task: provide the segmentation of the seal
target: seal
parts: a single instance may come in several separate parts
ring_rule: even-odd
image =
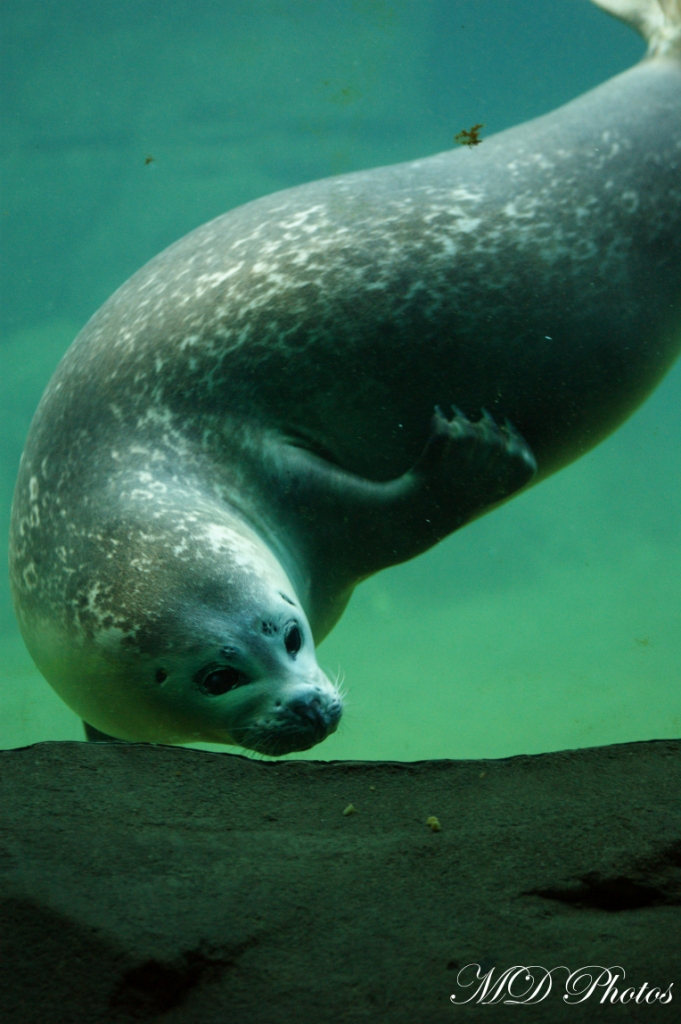
[[[332,629],[359,580],[420,552],[595,446],[634,410],[669,368],[681,345],[681,0],[597,0],[598,5],[638,27],[650,43],[642,63],[554,112],[482,142],[414,162],[322,180],[257,200],[202,226],[159,255],[121,287],[90,320],[62,360],[35,414],[16,484],[11,531],[11,580],[18,619],[32,657],[58,693],[90,725],[89,736],[174,743],[210,740],[276,755],[309,748],[336,729],[343,706],[338,687],[318,668],[314,645]]]

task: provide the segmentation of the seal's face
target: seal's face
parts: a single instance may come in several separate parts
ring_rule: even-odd
[[[219,521],[194,509],[191,513],[191,544],[176,545],[176,529],[183,520],[176,515],[153,554],[146,546],[145,557],[154,561],[155,574],[147,573],[141,590],[136,559],[121,560],[116,568],[120,595],[135,593],[134,599],[121,598],[129,629],[120,636],[104,630],[94,634],[77,666],[69,665],[62,677],[81,680],[75,698],[60,692],[85,720],[102,731],[123,739],[176,743],[206,742],[235,744],[263,754],[278,755],[307,750],[336,730],[342,713],[341,694],[317,665],[310,625],[286,572],[263,541],[241,521],[224,517]]]
[[[165,624],[154,618],[154,650],[140,650],[113,636],[101,635],[55,667],[42,662],[43,672],[76,712],[97,729],[121,739],[171,743],[210,742],[238,745],[261,754],[276,756],[309,749],[335,731],[342,715],[342,698],[337,688],[317,665],[311,632],[302,608],[288,592],[268,591],[264,586],[257,602],[252,599],[238,611],[221,601],[219,605],[190,603],[169,616]],[[78,680],[75,688],[68,681]]]
[[[205,603],[191,602],[169,613],[165,621],[153,618],[154,649],[142,650],[103,632],[80,652],[75,662],[63,663],[62,680],[77,678],[80,686],[71,692],[52,674],[51,682],[80,716],[105,733],[125,740],[170,743],[210,742],[237,745],[271,756],[309,749],[336,730],[343,710],[340,693],[317,664],[313,639],[307,618],[292,592],[273,590],[260,580],[257,596],[251,593],[245,608],[231,608],[226,595],[235,589],[231,579],[221,600]]]
[[[310,624],[289,577],[262,538],[240,520],[224,511],[192,502],[190,512],[174,506],[165,517],[154,520],[155,532],[132,517],[125,526],[128,545],[125,556],[117,555],[123,545],[110,547],[116,557],[84,560],[70,607],[87,608],[88,614],[73,616],[68,629],[55,637],[39,622],[25,623],[24,632],[36,662],[63,699],[90,725],[121,740],[172,743],[210,742],[236,745],[273,756],[309,749],[336,729],[343,710],[339,692],[318,666]]]
[[[205,608],[185,610],[185,624],[191,643],[188,652],[173,654],[172,650],[155,658],[154,678],[157,698],[169,708],[175,707],[190,733],[185,739],[234,744],[272,756],[309,749],[336,729],[343,710],[339,692],[317,665],[313,640],[307,619],[296,601],[286,591],[261,594],[256,615],[251,600],[248,610],[229,616]],[[196,644],[195,633],[200,621],[203,642]]]

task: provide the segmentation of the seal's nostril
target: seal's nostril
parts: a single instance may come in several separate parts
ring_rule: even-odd
[[[290,711],[297,717],[313,728],[317,733],[326,734],[328,727],[327,717],[322,710],[320,704],[319,700],[315,698],[312,700],[299,699],[291,702],[288,707]]]
[[[297,715],[304,718],[313,718],[319,716],[319,706],[318,701],[295,700],[289,706],[292,712]]]

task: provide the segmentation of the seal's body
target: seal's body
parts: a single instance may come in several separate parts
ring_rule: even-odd
[[[124,739],[233,742],[272,754],[308,748],[335,728],[341,713],[340,695],[315,664],[314,645],[333,626],[359,579],[416,554],[520,489],[565,465],[606,436],[640,403],[674,360],[681,342],[681,0],[598,0],[601,6],[634,20],[652,42],[647,61],[553,113],[486,140],[483,145],[414,162],[320,181],[255,201],[202,227],[166,250],[128,281],[89,322],[62,361],[38,409],[22,461],[13,509],[11,567],[17,613],[31,654],[58,691],[95,728]]]

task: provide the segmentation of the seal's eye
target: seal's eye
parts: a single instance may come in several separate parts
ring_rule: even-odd
[[[198,682],[199,689],[204,693],[211,696],[218,696],[250,682],[249,678],[243,673],[232,667],[223,667],[209,672],[203,679]]]
[[[285,645],[287,653],[293,657],[299,652],[302,646],[302,636],[299,628],[297,624],[293,623],[287,630],[285,636]]]

